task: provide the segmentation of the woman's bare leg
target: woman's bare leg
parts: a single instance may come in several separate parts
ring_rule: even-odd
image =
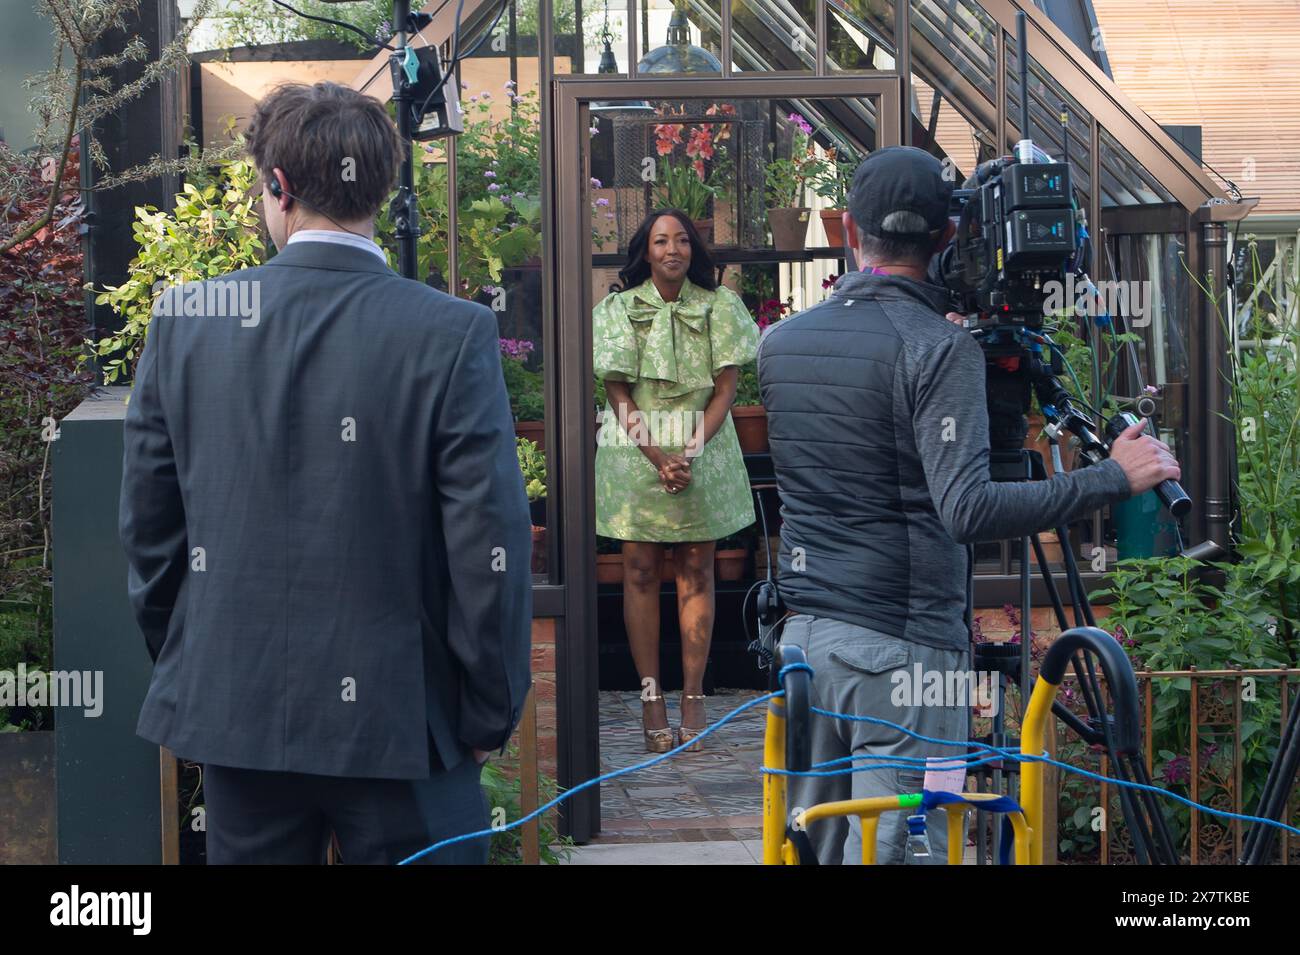
[[[702,695],[704,672],[707,664],[715,613],[714,568],[715,541],[674,544],[674,557],[682,647],[683,680],[682,725],[699,729],[706,726],[704,700],[686,700],[687,695]]]
[[[648,696],[662,696],[659,660],[661,576],[664,548],[660,543],[627,541],[623,543],[624,575],[624,620],[632,655],[641,683],[643,700]],[[658,729],[668,726],[666,703],[662,699],[643,705],[643,721],[646,729]]]

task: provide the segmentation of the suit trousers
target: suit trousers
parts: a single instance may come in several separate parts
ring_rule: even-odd
[[[966,671],[969,654],[964,650],[943,650],[925,646],[847,622],[798,613],[786,619],[781,642],[802,647],[814,672],[812,704],[829,711],[884,719],[927,737],[962,741],[968,737],[969,709],[963,706],[934,705],[896,706],[897,672],[910,678],[917,662],[925,670]],[[812,714],[812,759],[815,764],[864,754],[885,759],[855,760],[854,767],[909,762],[891,757],[952,757],[964,750],[922,743],[892,728],[869,723],[840,720]],[[789,777],[788,800],[792,812],[827,802],[920,792],[925,778],[924,764],[913,770],[884,769],[833,776]],[[907,811],[886,812],[878,818],[876,864],[946,863],[946,813],[936,809],[926,815],[930,858],[914,860],[907,850]],[[830,818],[810,825],[807,832],[820,864],[861,864],[861,822],[856,816]],[[825,768],[848,769],[848,762]]]
[[[343,864],[393,864],[442,839],[488,828],[489,810],[480,782],[481,767],[469,757],[449,771],[437,770],[428,778],[404,780],[329,776],[204,765],[203,785],[206,807],[208,864],[324,864],[331,831],[337,835]],[[489,836],[449,846],[419,860],[423,864],[486,864],[488,856]]]

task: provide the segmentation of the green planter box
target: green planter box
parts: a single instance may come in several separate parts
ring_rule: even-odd
[[[117,530],[123,447],[122,432],[128,388],[102,388],[63,420],[53,448],[54,670],[102,671],[102,713],[88,718],[80,708],[62,707],[55,710],[58,862],[93,864],[158,864],[161,860],[159,747],[136,736],[135,727],[152,672],[152,664],[126,595],[127,569]]]

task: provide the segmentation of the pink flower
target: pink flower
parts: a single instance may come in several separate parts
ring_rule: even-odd
[[[713,139],[708,129],[701,127],[696,127],[691,131],[690,138],[686,147],[686,155],[703,159],[712,159],[714,155]]]
[[[790,113],[787,120],[792,123],[801,130],[804,135],[811,135],[813,130],[810,124],[798,113]]]

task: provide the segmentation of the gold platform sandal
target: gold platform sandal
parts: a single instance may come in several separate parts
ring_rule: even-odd
[[[655,729],[645,729],[643,724],[643,729],[646,752],[651,753],[665,753],[672,749],[674,744],[674,734],[669,726]],[[660,695],[643,697],[641,703],[665,701],[665,697]]]
[[[686,744],[701,734],[708,727],[688,727],[683,724],[678,727],[677,736],[678,745]],[[707,699],[707,695],[697,695],[682,693],[682,700],[698,700],[703,701]],[[696,742],[683,751],[687,752],[700,752],[702,747],[702,742]]]

